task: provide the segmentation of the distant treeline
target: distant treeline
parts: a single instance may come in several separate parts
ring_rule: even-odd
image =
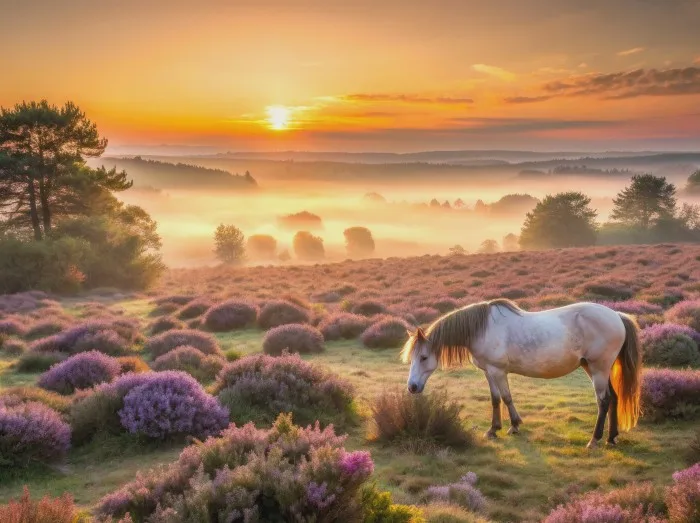
[[[452,210],[462,212],[473,212],[479,214],[504,215],[521,215],[533,209],[540,200],[528,194],[509,194],[505,195],[495,202],[489,203],[485,203],[482,199],[477,200],[473,207],[469,206],[460,198],[458,198],[452,202],[445,200],[441,203],[438,199],[434,198],[429,202],[410,203],[406,201],[395,203],[390,203],[380,193],[372,192],[364,195],[365,201],[375,204],[382,205],[396,205],[410,207],[415,210]]]
[[[185,163],[172,163],[147,159],[137,156],[132,158],[106,158],[102,160],[103,165],[126,170],[137,188],[149,187],[153,189],[196,189],[243,190],[256,189],[258,186],[257,182],[247,170],[244,175],[234,174],[222,169],[209,168]]]
[[[559,165],[546,171],[538,169],[524,169],[519,172],[519,176],[523,178],[529,178],[548,177],[558,175],[583,175],[606,176],[623,176],[628,177],[635,173],[629,169],[625,168],[620,169],[616,168],[605,169],[590,167],[586,165]]]

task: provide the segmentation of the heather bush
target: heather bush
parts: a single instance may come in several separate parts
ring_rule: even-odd
[[[638,316],[649,314],[660,314],[663,310],[661,306],[644,301],[638,300],[627,300],[623,301],[619,301],[615,302],[605,301],[599,303],[619,312],[621,312]]]
[[[212,305],[211,301],[204,299],[198,299],[192,301],[188,303],[179,310],[177,314],[178,318],[182,320],[188,320],[196,318],[200,316],[206,312]]]
[[[30,373],[47,371],[52,366],[64,360],[68,357],[66,354],[55,352],[43,353],[45,352],[35,352],[29,351],[21,355],[18,360],[15,367],[18,372],[23,372]]]
[[[286,351],[293,353],[309,354],[322,352],[324,349],[324,339],[322,333],[317,329],[308,325],[294,324],[286,324],[270,329],[265,335],[263,342],[263,350],[266,354],[273,355],[279,355]]]
[[[583,284],[580,291],[583,297],[588,299],[601,300],[623,301],[630,300],[633,296],[633,292],[627,284],[619,282],[611,282],[605,280],[601,281],[595,281]]]
[[[431,306],[436,309],[442,314],[449,312],[456,309],[460,306],[458,301],[452,298],[446,297],[433,302]]]
[[[85,322],[48,337],[37,340],[29,347],[32,352],[62,352],[68,354],[76,354],[80,352],[95,350],[111,356],[120,356],[129,354],[132,350],[132,346],[138,338],[138,324],[124,319],[116,320],[98,320]]]
[[[12,357],[20,356],[27,351],[27,346],[22,340],[10,338],[11,339],[2,339],[0,336],[0,352]]]
[[[63,421],[58,413],[45,405],[37,402],[23,402],[9,396],[0,398],[0,469],[4,467],[25,467],[32,463],[50,463],[63,459],[70,446],[71,435],[69,426]]]
[[[700,366],[700,351],[696,342],[693,338],[697,338],[699,334],[688,327],[683,325],[667,324],[660,324],[645,328],[641,331],[640,338],[642,344],[644,356],[644,362],[649,365],[657,365],[671,367]]]
[[[417,507],[408,505],[394,504],[390,493],[379,491],[375,485],[369,485],[362,488],[360,494],[360,502],[362,509],[362,523],[422,523],[425,521],[420,511]]]
[[[462,407],[457,402],[449,400],[446,392],[416,395],[398,392],[384,392],[374,401],[371,407],[372,425],[369,436],[371,440],[407,446],[411,450],[418,452],[429,451],[436,447],[466,448],[473,445],[473,435],[465,429],[461,417]]]
[[[438,310],[431,307],[421,307],[414,310],[412,314],[415,320],[418,324],[426,324],[431,323],[438,318],[441,314]]]
[[[259,327],[266,330],[272,328],[288,324],[304,324],[309,323],[310,319],[309,312],[299,305],[285,301],[277,300],[265,304],[260,311],[257,321]]]
[[[116,359],[97,351],[90,351],[77,354],[53,366],[39,377],[38,386],[44,389],[64,394],[71,394],[77,389],[89,388],[102,383],[111,381],[118,376],[121,370],[121,365]]]
[[[666,317],[667,321],[689,326],[696,331],[700,331],[700,300],[686,300],[676,304],[666,312]]]
[[[0,319],[0,336],[4,335],[9,336],[22,336],[26,333],[26,329],[22,322],[18,319],[7,318],[5,319]]]
[[[156,358],[178,347],[185,346],[190,346],[195,348],[208,355],[223,356],[216,339],[212,335],[194,330],[184,329],[186,330],[171,330],[147,339],[143,349],[150,352],[153,357]]]
[[[180,306],[174,303],[167,303],[167,302],[156,306],[150,311],[149,316],[153,317],[157,317],[171,314],[179,310]]]
[[[206,382],[213,380],[224,365],[225,359],[219,356],[206,355],[194,347],[186,346],[181,346],[160,356],[153,362],[152,367],[155,371],[172,370],[177,370],[186,372],[199,381]]]
[[[700,462],[684,470],[679,471],[673,474],[673,484],[667,488],[665,499],[668,510],[669,518],[671,523],[695,523],[700,521]]]
[[[370,300],[365,301],[361,302],[353,307],[352,312],[360,315],[369,317],[385,313],[387,308],[382,304],[376,301]]]
[[[255,324],[257,318],[258,310],[256,306],[244,301],[236,300],[232,300],[212,306],[205,314],[203,323],[206,328],[215,332],[224,332],[248,327]]]
[[[653,421],[658,421],[671,418],[690,419],[700,416],[700,371],[661,369],[648,369],[643,373],[641,395],[643,417]]]
[[[167,316],[164,316],[154,321],[149,325],[148,330],[150,336],[155,336],[164,332],[171,330],[180,330],[185,329],[185,324],[181,321],[175,318]]]
[[[33,340],[59,333],[68,327],[68,324],[63,319],[46,319],[33,324],[28,328],[24,334],[24,337],[28,340]]]
[[[434,502],[422,507],[426,523],[490,523],[491,521],[486,518],[452,503]]]
[[[158,298],[154,300],[154,304],[158,306],[166,304],[172,304],[178,306],[182,306],[187,304],[194,300],[196,296],[190,295],[179,294],[177,295],[171,295]]]
[[[356,314],[341,312],[325,317],[320,323],[318,327],[326,341],[331,341],[343,339],[354,339],[360,336],[370,324],[370,320],[366,317]]]
[[[116,358],[119,363],[120,367],[120,374],[133,373],[138,373],[151,371],[149,365],[139,357],[135,356],[125,356]]]
[[[18,499],[11,499],[6,505],[0,505],[0,520],[4,523],[88,523],[89,517],[80,514],[70,494],[66,493],[59,498],[50,498],[47,494],[38,501],[32,500],[27,486],[25,484],[22,496]]]
[[[62,414],[66,414],[68,412],[71,402],[70,398],[51,391],[44,390],[37,387],[20,386],[2,389],[0,397],[0,402],[5,401],[6,403],[15,405],[21,403],[36,402],[41,403],[50,408]]]
[[[353,389],[349,383],[321,368],[304,361],[297,355],[285,355],[278,357],[263,355],[246,356],[233,363],[226,365],[217,378],[213,391],[218,395],[220,402],[229,409],[231,419],[238,424],[252,421],[259,423],[269,423],[281,412],[292,412],[297,420],[302,424],[311,423],[318,419],[323,423],[344,423],[354,420]]]
[[[321,430],[318,426],[303,428],[293,425],[291,415],[281,415],[270,429],[256,429],[251,423],[239,428],[233,424],[217,438],[211,438],[200,444],[187,447],[177,461],[166,467],[143,474],[99,502],[98,513],[103,516],[123,517],[128,513],[135,523],[146,521],[153,523],[183,523],[193,520],[187,515],[202,514],[201,520],[210,520],[209,515],[216,514],[221,521],[355,521],[362,519],[360,488],[373,472],[373,464],[368,452],[347,452],[343,447],[344,437],[335,435],[331,427]]]
[[[476,486],[477,476],[474,472],[468,472],[457,482],[445,485],[432,486],[427,489],[425,493],[426,500],[433,502],[452,503],[474,512],[483,512],[486,507],[486,499],[481,492]]]
[[[390,317],[381,320],[373,324],[365,330],[361,336],[361,341],[365,347],[378,349],[391,348],[397,348],[403,345],[407,338],[407,331],[411,329],[411,325],[402,318]]]

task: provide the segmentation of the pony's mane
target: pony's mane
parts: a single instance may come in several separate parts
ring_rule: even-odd
[[[521,315],[523,311],[512,301],[505,299],[495,299],[469,305],[443,315],[430,325],[424,335],[430,344],[431,349],[443,367],[458,365],[470,360],[470,349],[473,343],[481,337],[486,329],[491,307],[502,307],[516,314]],[[403,348],[401,355],[404,362],[410,361],[415,350],[417,340],[423,335],[421,330],[412,335]]]

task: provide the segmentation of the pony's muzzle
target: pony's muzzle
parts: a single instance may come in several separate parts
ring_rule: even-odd
[[[422,392],[423,388],[424,387],[420,387],[415,383],[409,383],[408,386],[408,391],[413,394],[420,393]]]

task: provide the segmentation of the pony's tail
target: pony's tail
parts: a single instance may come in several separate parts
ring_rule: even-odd
[[[626,336],[620,352],[613,365],[610,378],[612,386],[618,397],[618,422],[621,429],[628,430],[636,425],[640,414],[641,377],[642,363],[642,357],[641,348],[638,336],[638,326],[633,318],[624,314],[619,313],[625,328]]]

